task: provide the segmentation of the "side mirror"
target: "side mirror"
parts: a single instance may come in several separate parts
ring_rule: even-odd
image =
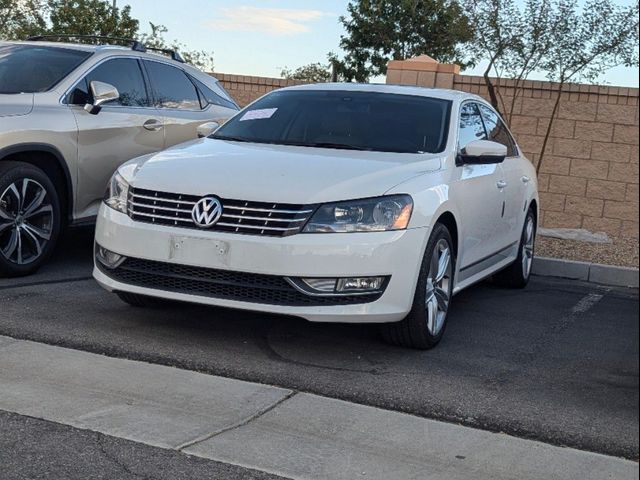
[[[113,100],[117,100],[120,96],[118,90],[114,86],[104,82],[96,81],[91,81],[90,86],[93,98],[93,104],[87,104],[83,107],[87,112],[93,115],[97,115],[101,110],[103,104]]]
[[[506,146],[496,142],[487,140],[475,140],[466,145],[466,147],[456,156],[456,164],[459,166],[469,164],[493,164],[502,163],[505,159],[507,155],[507,148]]]
[[[207,137],[213,133],[220,125],[219,123],[215,122],[206,122],[208,123],[201,124],[197,129],[197,134],[198,138],[203,138]]]

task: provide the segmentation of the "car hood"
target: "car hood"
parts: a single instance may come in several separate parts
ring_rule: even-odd
[[[33,110],[34,94],[0,94],[0,117],[15,116],[27,115]]]
[[[429,154],[403,154],[244,143],[210,139],[201,139],[178,145],[162,152],[142,157],[129,163],[122,171],[134,187],[158,191],[197,195],[216,195],[222,198],[272,202],[309,204],[382,195],[391,188],[411,178],[441,168],[441,156]]]

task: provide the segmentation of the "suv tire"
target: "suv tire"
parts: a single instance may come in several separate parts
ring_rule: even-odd
[[[452,292],[456,260],[451,236],[449,230],[443,224],[437,223],[433,229],[426,248],[424,255],[411,311],[401,322],[382,324],[382,336],[388,343],[405,347],[419,349],[429,349],[435,347],[441,339],[445,331]]]
[[[61,215],[59,198],[55,186],[43,171],[36,167],[24,162],[4,161],[0,163],[0,276],[16,277],[32,274],[47,260],[53,251],[61,228]]]
[[[515,262],[503,270],[494,275],[493,279],[496,284],[503,287],[517,289],[521,289],[526,287],[529,281],[531,275],[531,271],[535,250],[535,242],[536,226],[535,213],[531,207],[527,213],[519,245],[518,256]]]

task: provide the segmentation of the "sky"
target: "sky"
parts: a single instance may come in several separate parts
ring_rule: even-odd
[[[213,51],[216,72],[273,77],[279,77],[282,69],[286,67],[293,69],[309,63],[326,62],[327,53],[331,51],[340,53],[339,42],[344,31],[339,21],[339,16],[347,14],[348,0],[117,0],[118,6],[131,5],[133,16],[141,21],[141,30],[149,30],[148,21],[168,27],[167,40],[178,40],[190,49]],[[606,73],[598,82],[617,86],[638,87],[638,69],[618,67]],[[481,64],[474,69],[463,72],[469,74],[480,74],[483,68]],[[635,0],[617,0],[621,4],[629,4]]]

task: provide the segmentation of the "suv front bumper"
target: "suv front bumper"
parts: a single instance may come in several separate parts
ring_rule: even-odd
[[[102,205],[99,212],[96,229],[96,243],[106,249],[131,259],[128,271],[111,270],[97,263],[92,274],[106,290],[127,292],[195,303],[298,316],[311,321],[338,322],[391,322],[401,320],[411,309],[419,271],[428,233],[425,228],[401,231],[336,234],[300,234],[279,238],[177,228],[136,222],[126,215]],[[248,284],[272,286],[274,282],[287,277],[360,277],[381,276],[387,277],[382,293],[338,298],[308,299],[300,291],[284,296],[265,296],[265,290],[255,290],[255,296],[246,288]],[[219,295],[208,286],[222,276],[226,282],[224,293]],[[171,274],[172,282],[166,279]]]

